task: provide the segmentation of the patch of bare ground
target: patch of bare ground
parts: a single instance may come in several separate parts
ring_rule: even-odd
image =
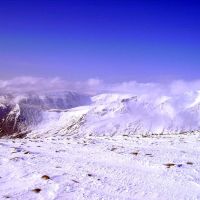
[[[165,163],[167,164],[163,164],[168,168],[170,168],[176,165],[173,163]]]
[[[131,154],[137,156],[139,153],[140,152],[131,152]]]
[[[41,178],[45,180],[49,180],[51,178],[47,175],[43,175]]]
[[[32,192],[39,193],[41,192],[41,189],[40,188],[36,188],[32,190]]]
[[[186,162],[187,165],[193,165],[193,162],[187,161],[189,162]]]

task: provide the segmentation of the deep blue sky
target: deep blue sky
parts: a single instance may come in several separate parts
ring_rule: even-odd
[[[160,1],[153,0],[145,1],[140,0],[134,1],[119,0],[108,1],[89,1],[85,0],[81,1],[60,1],[56,0],[42,1],[22,1],[18,0],[14,1],[7,0],[5,1],[0,1],[0,79],[11,78],[17,76],[26,75],[48,77],[60,76],[65,79],[72,80],[84,80],[88,78],[98,78],[110,82],[134,80],[143,82],[154,81],[167,81],[177,79],[191,80],[200,78],[200,3],[197,1],[169,1]]]

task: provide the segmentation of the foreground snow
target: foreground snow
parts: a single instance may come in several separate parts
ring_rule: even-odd
[[[8,198],[13,199],[48,199],[69,200],[86,199],[114,199],[135,199],[149,200],[154,199],[164,200],[181,199],[200,199],[200,136],[197,134],[180,135],[148,136],[137,135],[130,137],[127,136],[99,137],[86,136],[81,138],[56,136],[42,138],[36,137],[12,140],[0,139],[0,199]],[[47,176],[42,178],[45,174]]]

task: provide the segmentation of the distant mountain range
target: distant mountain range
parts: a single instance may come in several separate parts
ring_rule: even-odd
[[[91,97],[87,95],[79,94],[74,92],[50,93],[45,94],[27,93],[22,95],[6,94],[0,96],[0,137],[6,136],[13,137],[23,137],[27,134],[34,134],[42,136],[49,134],[74,135],[96,135],[101,136],[106,135],[110,136],[114,135],[151,134],[175,134],[200,130],[200,93],[198,92],[186,93],[180,96],[162,96],[154,98],[145,95],[137,96],[133,94],[125,94],[117,93],[101,94]]]

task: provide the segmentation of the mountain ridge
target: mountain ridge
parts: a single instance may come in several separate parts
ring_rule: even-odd
[[[176,134],[186,132],[200,131],[200,125],[199,120],[200,116],[199,103],[200,95],[198,91],[195,93],[187,93],[183,95],[169,96],[164,95],[155,97],[144,95],[137,96],[129,93],[106,93],[93,96],[84,95],[72,92],[41,95],[31,94],[13,97],[12,95],[2,96],[0,103],[0,124],[1,136],[12,136],[26,131],[30,134],[40,135],[51,134],[72,135],[76,136],[91,135],[98,136],[129,135],[140,134],[144,135],[159,134]]]
[[[48,93],[44,94],[30,93],[26,93],[19,95],[5,94],[1,96],[0,101],[0,137],[5,136],[10,136],[14,134],[17,134],[31,131],[33,127],[42,122],[43,118],[43,111],[51,109],[65,109],[87,104],[90,102],[90,98],[86,95],[78,94],[74,92],[63,92],[61,93]]]

